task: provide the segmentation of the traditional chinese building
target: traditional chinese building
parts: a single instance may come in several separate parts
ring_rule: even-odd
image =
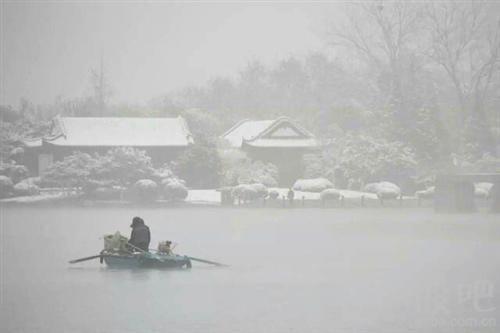
[[[303,155],[312,152],[318,148],[319,144],[314,135],[287,117],[281,117],[274,120],[261,120],[257,121],[247,120],[240,121],[221,136],[232,148],[244,150],[250,158],[254,160],[260,160],[273,163],[279,168],[280,176],[279,182],[281,186],[291,186],[296,179],[302,177],[304,168],[303,163]]]
[[[104,118],[56,117],[53,121],[50,135],[40,139],[24,142],[26,153],[24,162],[32,174],[40,174],[55,161],[61,160],[65,157],[77,151],[88,153],[104,153],[114,147],[132,147],[145,150],[155,165],[160,165],[173,159],[193,142],[192,136],[184,119],[180,117],[174,118]]]

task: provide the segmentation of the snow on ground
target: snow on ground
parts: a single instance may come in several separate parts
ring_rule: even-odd
[[[188,203],[197,204],[219,204],[221,201],[221,193],[214,189],[207,189],[201,190],[197,189],[190,190],[185,201]],[[69,197],[64,193],[56,193],[53,192],[49,193],[43,193],[39,195],[9,198],[0,200],[0,202],[7,203],[35,203],[56,201]],[[338,190],[346,199],[359,199],[363,196],[367,199],[377,199],[376,194],[371,193],[347,190]],[[316,200],[320,200],[320,193],[294,191],[296,200]],[[279,192],[279,198],[286,197],[289,189],[287,188],[269,188],[269,192],[273,190]]]
[[[190,190],[187,199],[186,197],[186,202],[193,203],[220,203],[221,199],[220,192],[212,189],[205,190]],[[376,195],[372,193],[363,192],[347,190],[338,190],[346,199],[359,199],[363,196],[367,199],[377,199]],[[300,200],[303,198],[306,200],[320,200],[320,193],[306,192],[299,191],[295,191],[295,200]],[[269,188],[269,191],[278,191],[280,198],[287,195],[289,188]]]
[[[188,195],[185,201],[191,203],[220,203],[221,201],[221,193],[213,189],[208,189],[204,190],[189,190],[189,191]]]
[[[8,198],[0,200],[0,202],[5,203],[36,203],[45,202],[56,201],[60,199],[67,198],[67,194],[66,193],[62,193],[58,192],[60,193],[42,193],[38,195],[26,196],[22,196],[10,198]]]

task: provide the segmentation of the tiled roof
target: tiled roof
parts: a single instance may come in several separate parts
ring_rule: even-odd
[[[50,138],[44,138],[44,142],[54,145],[61,146],[103,146],[107,147],[114,146],[149,147],[158,146],[170,146],[179,147],[186,146],[193,142],[190,132],[184,119],[180,117],[174,118],[107,118],[59,117],[54,120],[55,131]]]

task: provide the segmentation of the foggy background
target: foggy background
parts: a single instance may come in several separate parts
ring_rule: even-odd
[[[2,78],[3,86],[1,92],[2,103],[16,105],[23,96],[36,104],[51,103],[58,96],[73,98],[89,93],[88,80],[90,68],[99,68],[101,56],[113,89],[113,100],[119,102],[144,103],[167,92],[191,85],[202,85],[215,76],[235,76],[249,61],[256,60],[271,64],[290,56],[302,56],[312,51],[324,49],[324,44],[318,34],[322,28],[320,22],[335,14],[337,6],[324,4],[236,3],[181,3],[153,2],[149,3],[115,2],[98,3],[94,2],[2,2]]]

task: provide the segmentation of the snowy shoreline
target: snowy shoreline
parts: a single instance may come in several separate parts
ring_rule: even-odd
[[[8,198],[0,200],[0,204],[5,205],[45,205],[74,204],[86,206],[112,206],[139,205],[155,207],[190,207],[195,206],[236,207],[240,206],[236,202],[234,206],[225,206],[221,205],[221,193],[214,189],[189,190],[187,198],[181,202],[168,202],[164,200],[160,200],[150,203],[138,203],[116,200],[82,200],[74,195],[61,192],[57,192],[43,193],[39,195]],[[361,208],[363,204],[367,204],[372,207],[375,203],[381,205],[375,193],[371,193],[348,190],[338,190],[344,198],[344,205],[352,207],[357,206]],[[270,199],[257,201],[240,205],[247,207],[280,207],[287,206],[288,202],[284,199],[288,193],[288,188],[269,188],[270,191],[275,191],[279,193],[279,197],[274,200]],[[300,207],[304,205],[307,207],[319,207],[321,204],[320,193],[295,191],[294,207]],[[402,201],[407,202],[416,202],[417,198],[411,197],[403,196]],[[390,200],[388,206],[393,207],[399,206],[398,200]],[[332,202],[328,206],[340,205],[336,202]]]

